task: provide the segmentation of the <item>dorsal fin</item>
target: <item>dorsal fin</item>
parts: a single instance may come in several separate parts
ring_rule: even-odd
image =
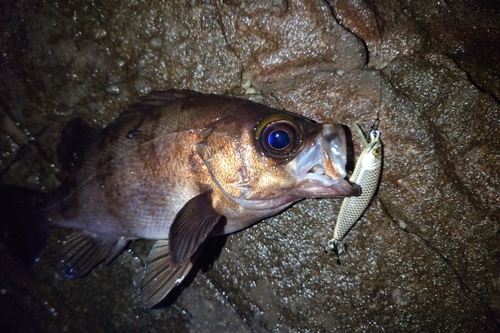
[[[132,104],[126,109],[120,113],[120,117],[125,116],[139,112],[143,112],[155,107],[165,105],[192,97],[202,95],[201,93],[195,91],[187,90],[181,90],[171,89],[164,91],[158,91],[152,92],[147,95],[140,97],[138,102]]]
[[[62,131],[61,138],[56,150],[59,162],[65,169],[69,169],[77,163],[78,159],[89,146],[96,141],[99,135],[99,131],[95,129],[79,118],[75,118],[68,122]]]

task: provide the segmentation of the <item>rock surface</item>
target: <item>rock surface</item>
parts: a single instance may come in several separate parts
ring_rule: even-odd
[[[359,123],[367,129],[378,113],[384,148],[384,169],[379,192],[366,215],[345,238],[347,252],[339,259],[322,251],[331,236],[341,199],[304,200],[283,213],[227,238],[219,257],[206,273],[201,272],[169,307],[148,311],[134,308],[144,259],[151,244],[138,240],[110,266],[98,268],[84,279],[68,280],[60,273],[60,243],[69,230],[55,230],[40,260],[30,272],[19,270],[0,245],[0,326],[7,331],[33,332],[274,332],[297,331],[322,332],[417,332],[492,332],[500,330],[500,56],[500,5],[490,1],[365,1],[361,0],[301,1],[259,1],[244,5],[239,1],[185,2],[179,4],[144,1],[102,2],[77,0],[73,1],[7,1],[2,3],[0,47],[0,182],[48,190],[56,188],[60,171],[54,152],[60,130],[69,119],[79,116],[97,127],[105,126],[128,104],[150,91],[184,87],[202,92],[238,95],[303,115],[320,122]],[[360,146],[354,137],[357,156]]]

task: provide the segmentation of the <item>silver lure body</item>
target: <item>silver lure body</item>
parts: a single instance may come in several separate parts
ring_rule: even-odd
[[[344,198],[339,213],[335,226],[333,239],[329,241],[329,248],[340,253],[338,245],[348,232],[363,215],[370,204],[377,190],[381,174],[383,157],[382,144],[380,137],[380,133],[377,129],[370,132],[370,137],[371,141],[368,143],[360,127],[356,123],[356,129],[361,140],[365,148],[360,155],[357,161],[352,175],[349,179],[350,182],[355,183],[361,187],[362,191],[360,196]]]

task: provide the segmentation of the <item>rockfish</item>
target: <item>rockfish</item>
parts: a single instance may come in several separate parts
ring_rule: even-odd
[[[359,196],[360,188],[346,179],[346,140],[343,126],[338,124],[319,124],[292,113],[267,107],[243,99],[186,91],[171,90],[149,94],[120,114],[117,119],[100,132],[78,119],[71,120],[63,131],[57,150],[59,161],[69,174],[59,187],[49,194],[11,185],[0,186],[0,239],[18,262],[29,267],[41,253],[52,227],[62,227],[80,229],[68,237],[63,246],[63,270],[68,277],[81,277],[100,264],[109,264],[133,239],[148,239],[156,241],[148,257],[139,298],[139,306],[150,307],[159,302],[186,277],[209,238],[238,231],[282,211],[294,203],[305,198]]]

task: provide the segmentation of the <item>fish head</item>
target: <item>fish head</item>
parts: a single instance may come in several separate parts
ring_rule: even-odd
[[[295,202],[307,198],[358,196],[360,188],[346,179],[346,136],[343,126],[338,124],[319,124],[306,118],[284,111],[254,105],[250,110],[238,110],[238,117],[231,119],[219,119],[217,124],[204,142],[200,153],[210,173],[217,188],[240,207],[253,210],[263,210],[270,211],[284,208]]]

